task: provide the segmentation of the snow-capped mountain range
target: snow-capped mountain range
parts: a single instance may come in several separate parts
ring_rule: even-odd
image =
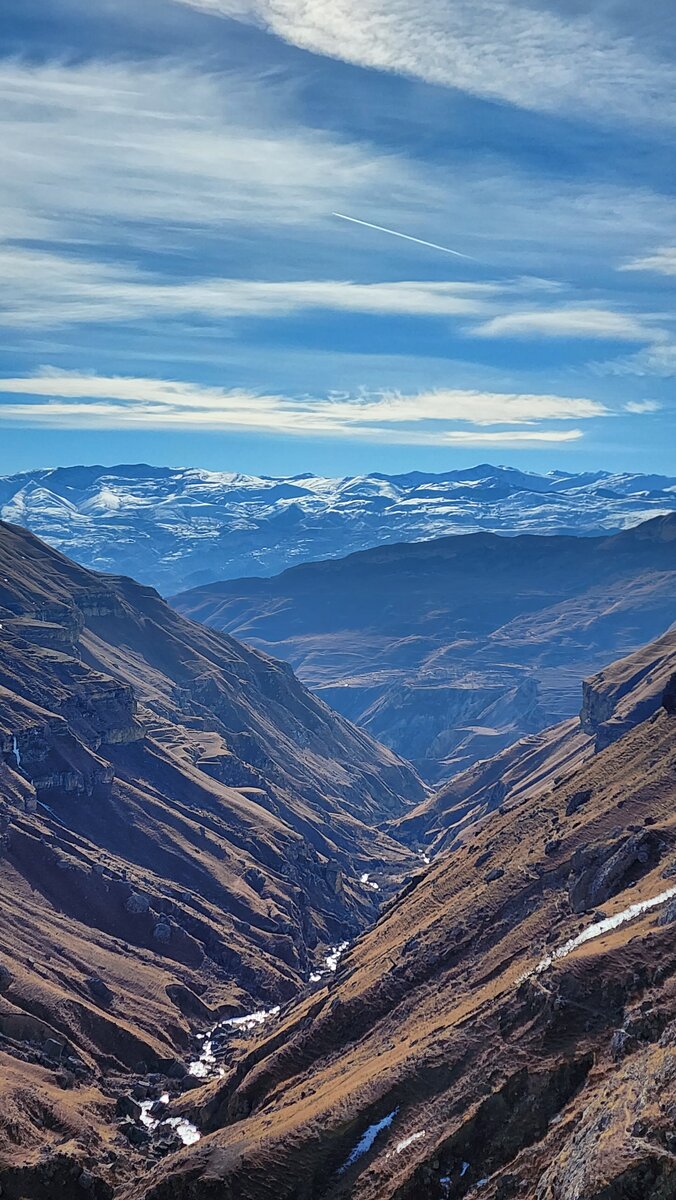
[[[486,464],[442,474],[414,473],[392,476],[376,473],[360,477],[334,478],[309,475],[274,478],[190,468],[155,467],[142,464],[41,469],[0,478],[0,518],[26,527],[83,565],[102,571],[128,574],[169,594],[218,579],[274,574],[299,562],[334,557],[378,545],[484,530],[508,535],[525,532],[591,534],[625,528],[676,509],[676,477],[601,472],[573,474],[555,471],[544,475]]]

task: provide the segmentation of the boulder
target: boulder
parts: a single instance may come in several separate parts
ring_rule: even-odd
[[[566,808],[566,816],[571,816],[580,808],[590,800],[592,795],[592,789],[585,789],[575,792],[569,799]]]
[[[117,1098],[116,1105],[116,1113],[118,1117],[122,1117],[136,1121],[140,1120],[142,1113],[141,1104],[130,1095],[122,1095]]]
[[[114,998],[114,994],[104,981],[100,977],[95,975],[88,978],[86,982],[93,997],[101,1003],[107,1006],[111,1004]]]
[[[667,905],[660,915],[657,922],[659,926],[665,926],[670,924],[676,922],[676,896]]]

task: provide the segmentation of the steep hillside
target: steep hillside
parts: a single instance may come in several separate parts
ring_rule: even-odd
[[[340,560],[303,565],[274,578],[228,581],[191,590],[171,601],[183,612],[288,660],[305,683],[354,722],[414,762],[429,782],[437,782],[499,752],[520,738],[573,715],[579,707],[579,680],[615,657],[626,654],[666,631],[676,615],[673,600],[676,583],[676,514],[606,538],[505,537],[477,534],[372,550]]]
[[[144,1192],[147,1200],[443,1200],[529,1198],[536,1200],[672,1200],[676,1193],[674,1101],[676,1082],[676,680],[670,678],[657,711],[554,785],[509,804],[411,882],[371,931],[358,939],[341,961],[335,980],[282,1013],[229,1067],[225,1076],[192,1097],[191,1112],[208,1135],[191,1151],[159,1168]]]
[[[212,580],[272,574],[303,561],[336,557],[373,546],[475,531],[591,534],[629,527],[658,514],[676,510],[676,478],[630,474],[552,472],[544,475],[485,464],[437,475],[418,472],[395,476],[375,474],[353,478],[328,478],[306,475],[278,479],[212,471],[140,465],[47,468],[0,478],[0,517],[28,528],[86,566],[103,571],[122,571],[169,594]]]
[[[583,683],[581,693],[582,706],[578,716],[540,733],[526,737],[490,759],[482,761],[456,776],[443,787],[393,823],[393,833],[407,843],[422,846],[429,857],[450,848],[468,826],[473,825],[500,807],[538,795],[548,788],[554,789],[603,748],[654,713],[659,708],[670,679],[676,677],[676,631],[671,631],[658,640],[604,669]]]
[[[57,1171],[72,1151],[79,1171],[88,1161],[133,1174],[133,1151],[115,1125],[115,1097],[137,1075],[182,1082],[193,1032],[216,1013],[236,1016],[261,1000],[271,1005],[295,994],[331,947],[354,935],[374,917],[378,895],[366,875],[376,871],[382,895],[392,889],[414,857],[374,827],[425,793],[412,770],[305,691],[288,667],[180,617],[151,590],[126,579],[91,574],[16,527],[0,525],[0,1176],[4,1196],[70,1195],[71,1184],[45,1178],[43,1151],[60,1147]]]

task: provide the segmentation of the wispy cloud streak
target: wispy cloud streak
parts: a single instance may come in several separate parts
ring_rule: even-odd
[[[450,388],[408,395],[390,392],[363,392],[345,397],[286,396],[204,386],[181,381],[134,377],[107,377],[45,368],[34,375],[0,380],[0,396],[26,396],[21,403],[0,399],[0,422],[62,428],[183,428],[254,431],[294,436],[356,439],[385,444],[432,445],[498,445],[523,446],[573,442],[583,436],[580,429],[551,427],[550,421],[566,426],[573,421],[610,416],[607,406],[591,399],[542,394],[494,393]]]

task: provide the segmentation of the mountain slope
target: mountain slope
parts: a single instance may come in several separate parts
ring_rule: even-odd
[[[576,475],[553,471],[545,476],[482,463],[476,467],[439,474],[373,475],[340,479],[304,475],[282,480],[226,472],[134,465],[42,469],[0,478],[0,518],[25,526],[89,568],[127,573],[168,593],[217,579],[271,574],[302,561],[336,557],[373,546],[474,531],[592,534],[634,525],[654,515],[676,510],[676,478],[600,472]]]
[[[234,1014],[293,996],[328,947],[352,935],[374,917],[377,896],[360,875],[375,870],[386,896],[414,857],[372,826],[425,794],[412,769],[306,692],[287,667],[178,616],[151,590],[124,578],[96,575],[70,562],[23,530],[0,524],[0,1114],[0,1173],[5,1196],[43,1196],[43,1151],[66,1143],[81,1170],[87,1145],[98,1162],[116,1138],[115,1097],[134,1074],[163,1076],[175,1068],[180,1083],[194,1030],[217,1012]],[[121,1177],[135,1169],[132,1149],[115,1152]]]
[[[440,789],[393,823],[394,833],[408,844],[423,845],[428,856],[450,848],[468,826],[473,826],[499,808],[553,790],[610,743],[658,710],[670,679],[676,677],[676,631],[671,631],[656,641],[602,670],[582,684],[582,706],[578,716],[542,732],[520,740],[494,757],[480,762],[456,776]]]
[[[308,686],[376,737],[413,760],[429,781],[438,781],[577,711],[579,680],[615,656],[628,653],[663,632],[675,618],[673,599],[676,576],[676,513],[609,537],[599,538],[469,535],[366,551],[343,559],[299,566],[271,579],[244,579],[205,586],[177,596],[171,601],[183,612],[287,659]]]
[[[559,782],[506,807],[411,882],[376,924],[344,957],[334,982],[289,1009],[227,1072],[193,1099],[193,1112],[209,1134],[194,1151],[160,1169],[144,1193],[149,1200],[264,1200],[460,1200],[465,1197],[501,1200],[522,1195],[537,1200],[672,1200],[676,1193],[673,1098],[676,1081],[676,679],[671,675],[658,709]]]

